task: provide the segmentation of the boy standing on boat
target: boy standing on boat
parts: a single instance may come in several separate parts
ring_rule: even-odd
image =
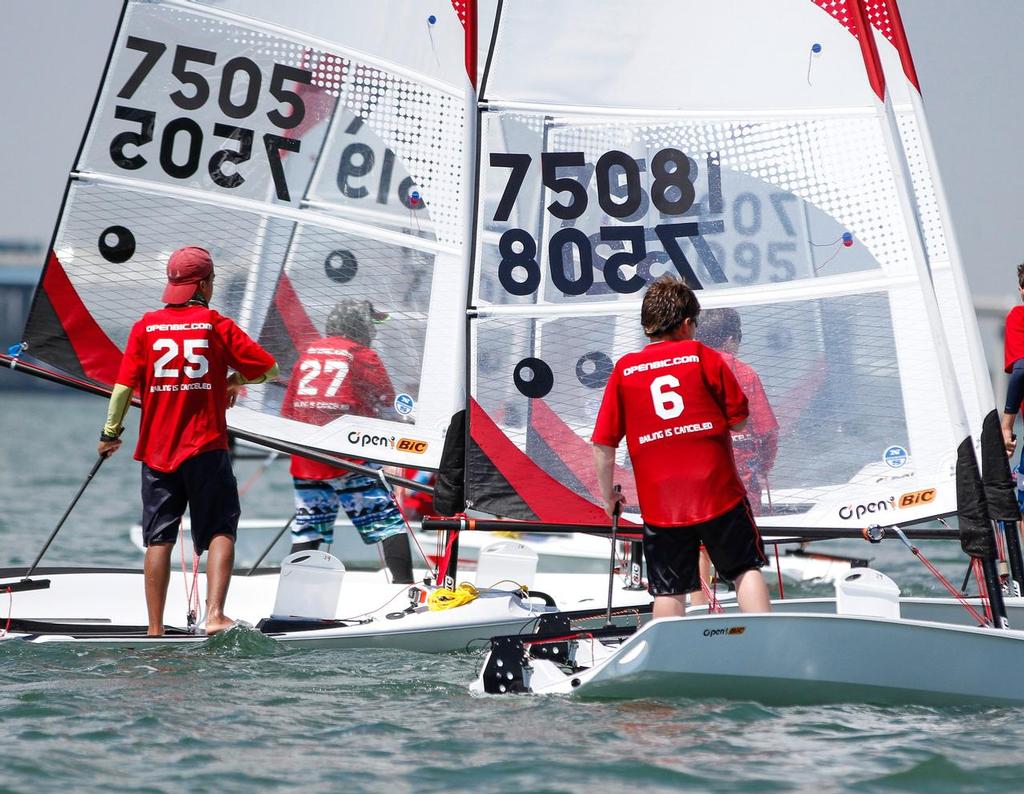
[[[644,547],[655,618],[685,615],[686,594],[700,591],[699,550],[702,542],[722,576],[735,582],[740,609],[747,612],[769,611],[769,597],[760,569],[767,561],[733,457],[730,430],[743,430],[749,414],[747,398],[721,355],[694,339],[700,307],[694,292],[679,280],[663,276],[650,285],[642,303],[641,322],[650,344],[619,359],[607,384],[592,439],[597,477],[609,516],[623,499],[612,490],[616,447],[625,435],[634,470],[640,506],[644,516]]]
[[[187,246],[172,253],[167,264],[168,283],[163,295],[165,308],[145,314],[130,332],[98,447],[99,455],[108,456],[121,446],[122,424],[135,389],[140,391],[142,413],[135,457],[142,462],[143,535],[146,551],[144,566],[149,635],[163,635],[163,617],[170,572],[170,556],[187,505],[190,513],[192,537],[196,555],[208,550],[206,632],[211,635],[232,625],[223,610],[233,567],[235,538],[240,511],[237,484],[229,461],[226,410],[234,405],[242,386],[275,378],[279,370],[273,358],[228,318],[209,308],[214,282],[213,261],[205,249]]]
[[[282,407],[282,416],[321,427],[341,415],[376,417],[393,405],[396,391],[377,353],[371,347],[375,334],[374,323],[385,320],[387,315],[378,311],[366,300],[343,300],[337,304],[328,316],[325,327],[326,336],[312,343],[295,364]],[[292,535],[292,552],[318,548],[321,543],[331,544],[339,508],[344,510],[366,544],[381,543],[382,553],[394,583],[413,583],[411,554],[404,520],[391,495],[378,478],[293,455],[291,461],[296,513]],[[380,465],[364,461],[355,461],[379,471]]]

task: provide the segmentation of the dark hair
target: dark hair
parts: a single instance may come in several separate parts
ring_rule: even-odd
[[[343,337],[365,346],[371,346],[375,333],[372,322],[371,305],[368,301],[347,299],[338,302],[328,316],[325,325],[326,336],[333,336]]]
[[[697,334],[697,339],[703,343],[713,348],[721,348],[730,337],[740,341],[742,333],[740,315],[735,309],[722,307],[703,310],[701,317],[701,322]]]
[[[663,275],[650,284],[643,299],[641,311],[641,323],[645,334],[649,337],[657,337],[672,333],[687,319],[695,320],[700,313],[699,302],[693,290],[683,282],[670,276]]]
[[[1024,290],[1024,263],[1022,263],[1017,266],[1018,283],[1020,288]]]

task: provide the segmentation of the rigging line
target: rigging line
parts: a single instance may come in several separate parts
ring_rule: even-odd
[[[984,574],[980,558],[972,557],[972,568],[978,584],[980,597],[990,624],[995,626],[995,620],[987,587],[986,587]]]
[[[8,596],[9,604],[8,612],[5,626],[0,636],[6,636],[9,632],[12,620],[13,600],[13,587],[7,586],[6,591]]]
[[[779,548],[778,544],[775,544],[774,547],[776,563],[776,568],[780,595],[780,599],[785,599],[783,579],[781,572],[781,562]]]
[[[269,468],[272,463],[282,454],[275,450],[269,454],[256,471],[250,476],[239,490],[239,498],[243,497],[247,492],[262,476]]]
[[[967,600],[964,594],[957,590],[949,581],[925,556],[916,545],[912,544],[902,530],[896,526],[891,527],[902,542],[922,563],[947,591],[962,604],[967,611],[978,621],[980,626],[995,625],[993,621],[987,621]],[[990,614],[988,606],[986,605],[986,613]],[[983,596],[983,605],[988,603]],[[982,585],[982,592],[984,592],[983,583],[979,580]],[[971,559],[976,561],[976,557]]]
[[[407,534],[412,540],[426,566],[428,573],[434,570],[431,562],[417,539],[408,519],[392,486],[386,477],[383,469],[378,470],[379,478],[390,497],[405,525]]]

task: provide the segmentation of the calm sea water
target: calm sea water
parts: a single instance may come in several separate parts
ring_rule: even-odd
[[[480,655],[431,656],[387,651],[292,651],[252,632],[234,632],[192,649],[117,651],[0,644],[0,791],[247,791],[257,787],[319,791],[670,791],[989,791],[1017,789],[1024,772],[1018,749],[1024,742],[1024,711],[992,708],[767,707],[751,702],[698,701],[576,702],[559,698],[471,698],[466,689],[481,661]],[[98,397],[0,393],[0,565],[28,563],[90,468],[105,405]],[[100,471],[47,557],[47,562],[134,565],[142,559],[126,536],[139,511],[138,466],[124,449]],[[877,547],[849,543],[832,546],[838,551],[870,556],[911,594],[939,593],[939,588],[909,553],[893,543]],[[287,516],[291,505],[286,466],[277,464],[242,501],[245,516]],[[924,550],[953,578],[965,570],[953,544],[931,543]],[[258,466],[249,462],[238,469],[241,482]],[[790,592],[827,592],[827,588],[804,587]]]

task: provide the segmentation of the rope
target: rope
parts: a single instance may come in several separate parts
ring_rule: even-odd
[[[708,583],[701,577],[699,577],[703,593],[708,600],[708,609],[709,613],[721,613],[724,611],[718,602],[716,594],[713,588],[709,587]]]
[[[430,561],[419,542],[411,526],[399,500],[393,488],[387,479],[384,470],[381,468],[378,472],[382,483],[396,509],[401,517],[406,528],[407,533],[412,539],[414,544],[425,564],[428,572],[432,570],[432,565]]]
[[[774,551],[776,562],[776,567],[778,582],[780,593],[780,599],[785,599],[783,580],[781,573],[781,565],[779,547],[777,542],[774,546]]]
[[[952,596],[978,621],[981,626],[993,624],[985,619],[967,600],[964,594],[957,590],[939,570],[928,560],[918,547],[911,543],[903,531],[897,526],[893,526],[892,529],[904,544],[922,563]]]
[[[189,587],[186,569],[183,534],[180,529],[178,543],[180,550],[184,591],[186,595],[186,610],[187,624],[190,631],[197,625],[199,607],[198,584],[198,577],[199,557],[193,548],[192,583]]]
[[[429,611],[439,611],[458,607],[470,603],[478,598],[479,592],[473,585],[463,582],[453,590],[448,588],[438,588],[429,594],[427,601]]]
[[[972,557],[972,568],[979,587],[979,594],[987,617],[991,625],[995,625],[989,594],[986,586],[982,564],[980,558]]]
[[[9,607],[5,626],[0,636],[6,636],[9,632],[12,620],[13,600],[13,590],[11,586],[7,586],[6,590],[9,600]]]

